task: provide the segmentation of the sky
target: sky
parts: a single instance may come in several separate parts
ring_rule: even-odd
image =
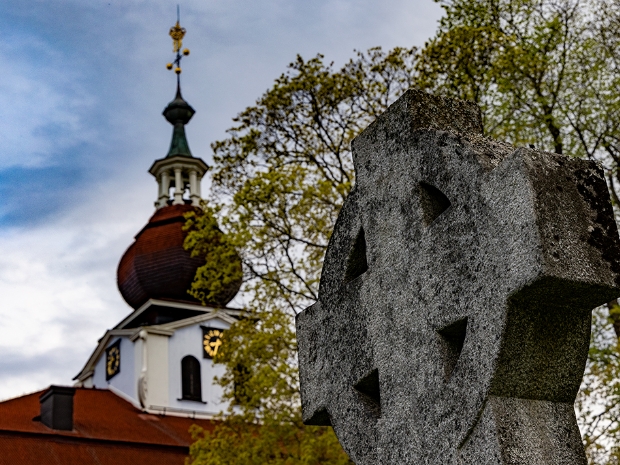
[[[0,50],[0,302],[0,400],[43,389],[51,384],[71,385],[101,336],[131,311],[116,287],[116,268],[122,254],[154,211],[157,185],[147,171],[153,161],[166,155],[172,128],[160,114],[175,93],[175,74],[164,67],[173,57],[169,28],[176,22],[176,0],[16,0],[0,3],[0,28],[3,44]],[[307,59],[321,52],[326,60],[342,66],[357,51],[372,47],[421,46],[435,32],[442,10],[431,0],[180,0],[181,25],[188,30],[183,43],[192,53],[183,60],[183,96],[197,111],[186,130],[192,153],[211,163],[210,143],[224,138],[233,118],[266,91],[298,53]]]

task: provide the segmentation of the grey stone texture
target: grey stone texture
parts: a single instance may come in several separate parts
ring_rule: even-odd
[[[307,424],[332,425],[345,450],[356,464],[585,464],[586,460],[573,407],[587,358],[592,308],[620,296],[620,243],[603,174],[595,162],[518,147],[483,137],[480,112],[474,104],[410,90],[352,142],[357,183],[340,212],[325,258],[317,302],[297,317],[303,419]]]

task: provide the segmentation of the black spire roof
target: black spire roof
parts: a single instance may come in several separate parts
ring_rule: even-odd
[[[184,127],[190,120],[196,111],[184,100],[181,94],[180,84],[177,80],[177,92],[174,100],[170,102],[163,112],[163,115],[169,123],[173,125],[173,133],[170,148],[166,157],[179,156],[183,156],[192,157],[187,140]]]

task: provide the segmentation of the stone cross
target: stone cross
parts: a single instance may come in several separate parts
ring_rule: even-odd
[[[298,315],[297,326],[303,419],[307,425],[332,425],[345,450],[356,464],[587,465],[573,406],[587,359],[592,309],[620,296],[620,242],[603,174],[595,162],[510,145],[483,137],[480,112],[474,104],[410,90],[353,141],[356,185],[340,212],[325,258],[317,303]]]

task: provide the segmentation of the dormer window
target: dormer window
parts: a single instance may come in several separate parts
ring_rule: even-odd
[[[201,371],[200,362],[195,357],[188,355],[183,358],[181,362],[182,374],[182,400],[189,400],[202,402],[201,377]]]

